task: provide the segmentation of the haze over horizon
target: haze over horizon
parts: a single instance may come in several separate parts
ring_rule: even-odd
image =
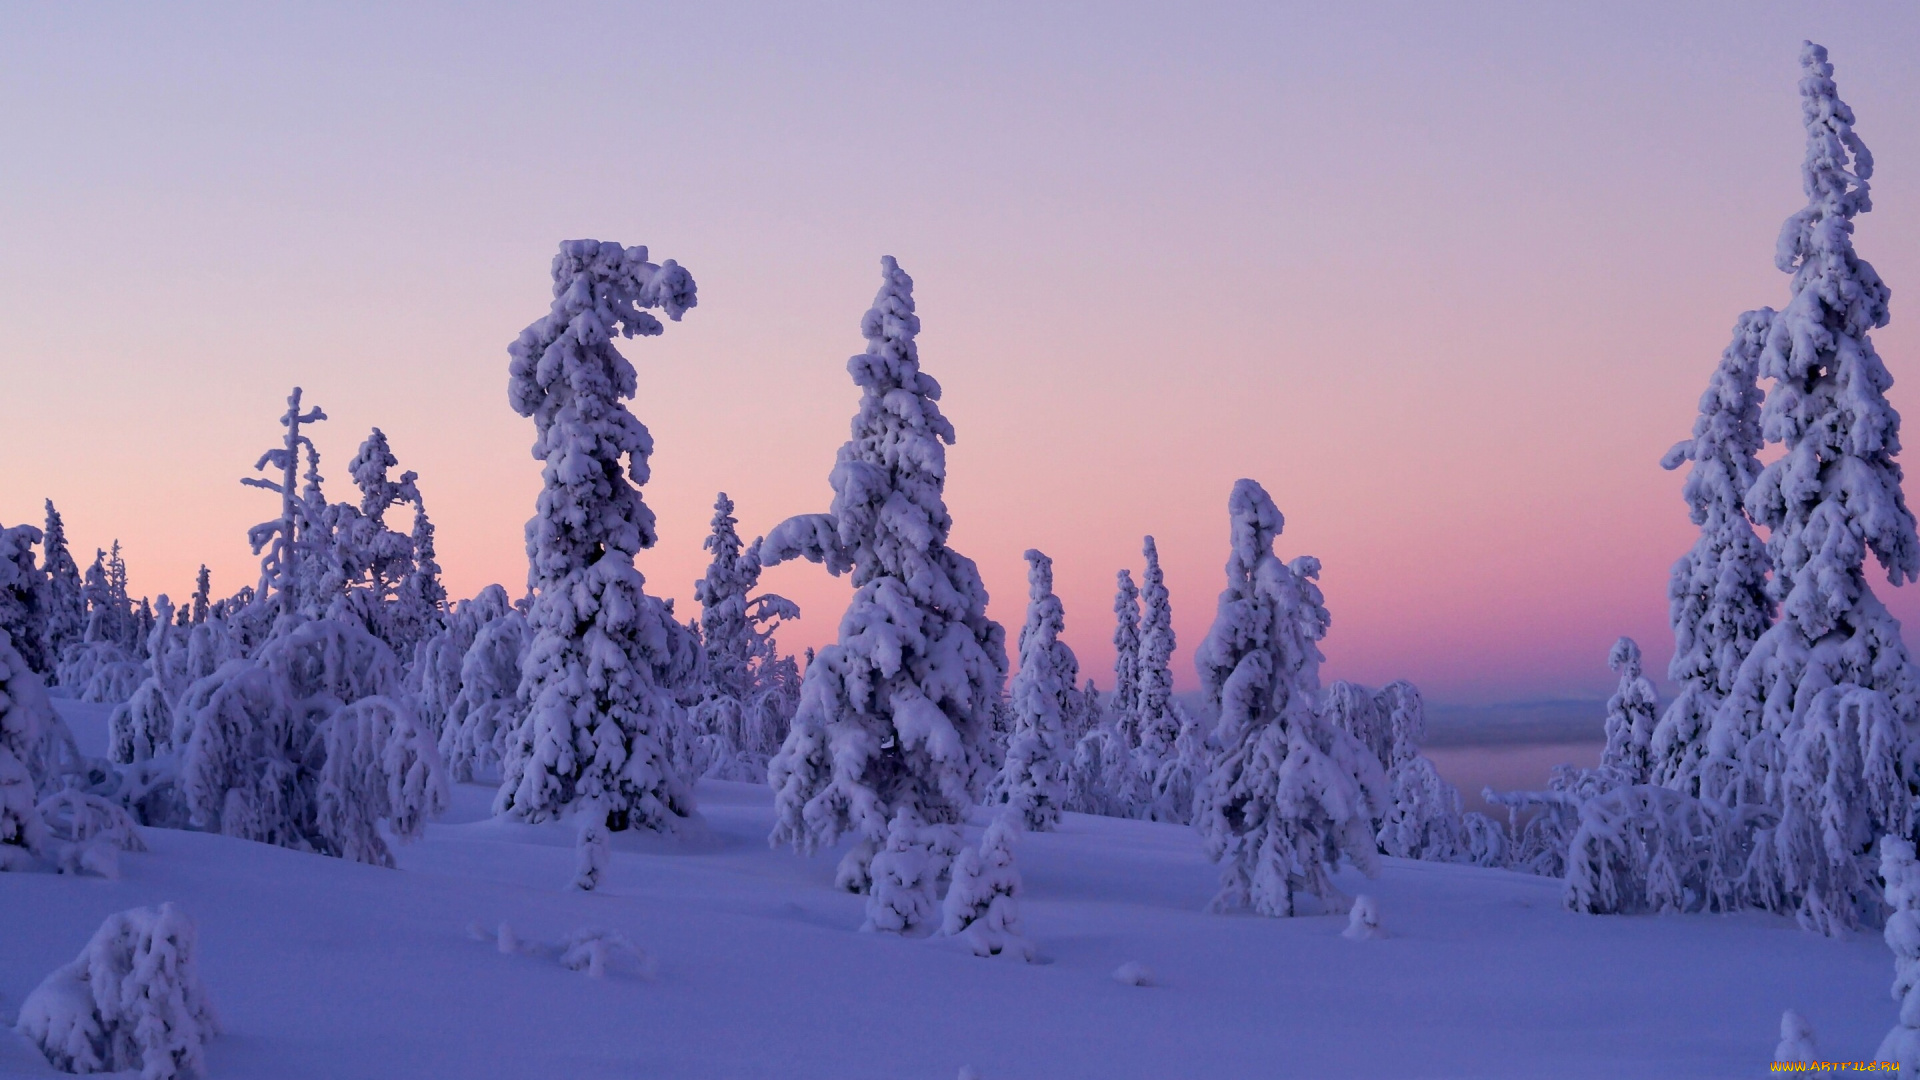
[[[1,195],[16,210],[0,260],[0,315],[11,329],[0,417],[11,443],[0,478],[0,524],[40,523],[45,496],[61,507],[78,560],[120,538],[136,594],[185,593],[202,561],[223,594],[258,576],[244,531],[273,512],[272,497],[241,487],[295,384],[332,417],[314,431],[333,497],[344,498],[353,448],[377,424],[421,483],[452,595],[525,581],[522,529],[540,482],[530,424],[506,406],[506,345],[548,306],[548,263],[559,240],[581,236],[641,245],[692,270],[701,304],[659,338],[622,343],[641,380],[632,408],[657,441],[645,498],[659,516],[660,544],[639,561],[650,589],[690,615],[715,491],[731,493],[747,537],[830,502],[826,478],[858,396],[843,369],[888,253],[915,277],[923,360],[960,435],[948,458],[954,547],[978,562],[1011,639],[1022,620],[1026,547],[1050,553],[1083,673],[1110,687],[1113,574],[1156,535],[1175,606],[1180,690],[1220,588],[1232,480],[1260,479],[1288,518],[1281,551],[1320,556],[1332,622],[1325,678],[1412,679],[1435,701],[1478,703],[1606,695],[1608,644],[1630,633],[1663,677],[1668,652],[1666,572],[1696,533],[1660,455],[1690,430],[1697,399],[1740,311],[1785,303],[1788,279],[1771,265],[1779,224],[1803,204],[1796,58],[1803,37],[1826,43],[1878,169],[1855,242],[1893,289],[1893,324],[1874,334],[1903,414],[1916,416],[1920,335],[1905,299],[1920,280],[1920,8],[1891,2],[1850,5],[1395,6],[1291,12],[1224,4],[1177,21],[1150,5],[903,11],[893,8],[595,7],[543,25],[488,9],[16,8],[0,13]],[[763,578],[807,613],[780,636],[788,651],[831,641],[848,586],[800,563]],[[1920,591],[1874,586],[1920,646]]]

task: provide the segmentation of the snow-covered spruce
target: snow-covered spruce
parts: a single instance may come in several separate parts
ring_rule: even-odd
[[[496,812],[532,822],[555,818],[580,799],[600,800],[611,828],[669,829],[695,812],[691,786],[669,761],[669,746],[682,719],[668,687],[685,678],[697,662],[697,644],[664,604],[647,594],[632,558],[655,541],[654,517],[638,490],[648,479],[652,437],[622,402],[637,391],[635,370],[614,346],[614,334],[655,336],[664,330],[651,308],[675,320],[696,303],[694,281],[677,263],[652,264],[645,248],[576,239],[562,243],[552,265],[554,299],[549,313],[526,328],[510,347],[509,400],[537,429],[533,455],[544,463],[536,514],[526,527],[530,586],[536,594],[528,618],[531,633],[518,692],[523,716],[505,743],[504,781],[494,805]]]
[[[77,959],[51,973],[21,1005],[18,1028],[61,1071],[72,1073],[139,1071],[143,1080],[166,1080],[204,1075],[203,1044],[219,1032],[216,1016],[197,969],[197,934],[193,922],[170,902],[157,908],[138,908],[109,916]]]
[[[0,871],[26,868],[48,852],[48,836],[43,819],[37,810],[37,791],[44,777],[44,744],[57,721],[40,679],[4,635],[0,635]]]
[[[1193,819],[1195,799],[1211,768],[1211,759],[1197,718],[1188,715],[1176,705],[1175,710],[1181,717],[1181,726],[1170,753],[1159,761],[1152,778],[1151,805],[1146,815],[1154,820],[1188,825]]]
[[[42,541],[43,534],[39,528],[29,525],[0,527],[0,635],[10,639],[13,649],[23,657],[36,674],[45,675],[53,671],[54,665],[47,651],[47,643],[51,597],[47,576],[36,563],[34,546]]]
[[[1210,858],[1226,864],[1214,910],[1246,906],[1265,915],[1291,916],[1302,891],[1339,904],[1326,860],[1342,853],[1367,876],[1378,872],[1372,822],[1384,813],[1386,781],[1377,758],[1353,736],[1324,722],[1317,707],[1319,642],[1331,621],[1316,584],[1319,562],[1307,556],[1282,564],[1272,549],[1285,521],[1261,485],[1244,478],[1236,483],[1229,501],[1231,550],[1215,622],[1196,653],[1196,666],[1210,702],[1221,710],[1218,729],[1222,750],[1198,801],[1196,818]]]
[[[1764,308],[1743,313],[1700,402],[1692,437],[1676,444],[1660,462],[1668,470],[1693,462],[1681,491],[1700,534],[1695,544],[1672,568],[1668,593],[1675,648],[1668,675],[1680,688],[1653,731],[1651,781],[1698,796],[1711,721],[1754,643],[1772,622],[1775,604],[1765,591],[1770,561],[1747,516],[1743,499],[1759,474],[1761,392],[1757,385],[1758,369],[1774,313]]]
[[[1384,769],[1390,769],[1392,762],[1392,733],[1383,698],[1372,688],[1338,679],[1326,687],[1321,695],[1321,711],[1326,722],[1350,735],[1373,754]]]
[[[109,756],[114,762],[127,763],[148,760],[174,750],[173,737],[175,707],[191,681],[186,628],[175,625],[175,610],[167,594],[160,594],[156,606],[158,616],[149,638],[147,675],[127,700],[115,708],[109,721]]]
[[[1139,675],[1141,640],[1140,595],[1129,570],[1123,568],[1116,573],[1116,594],[1114,604],[1116,624],[1113,640],[1116,652],[1115,669],[1115,686],[1110,705],[1116,731],[1122,738],[1129,753],[1138,743],[1137,715],[1139,702]]]
[[[82,641],[86,623],[85,602],[82,595],[80,572],[68,546],[62,517],[49,498],[45,503],[46,517],[42,540],[42,568],[48,580],[46,638],[46,657],[56,665],[66,648]]]
[[[300,622],[265,644],[252,659],[229,661],[214,674],[193,684],[181,701],[174,740],[185,747],[180,781],[195,824],[226,835],[392,866],[386,836],[406,840],[419,836],[428,817],[444,809],[448,795],[447,780],[430,732],[420,723],[401,688],[399,666],[388,647],[358,626],[327,620]]]
[[[952,881],[942,906],[942,935],[966,937],[975,954],[984,957],[1007,953],[1031,961],[1034,956],[1033,946],[1020,932],[1018,901],[1023,889],[1012,848],[1019,828],[1016,816],[1002,812],[986,827],[979,848],[966,848],[954,859]]]
[[[1648,782],[1651,772],[1651,746],[1657,718],[1657,695],[1651,682],[1644,677],[1640,648],[1634,640],[1623,636],[1616,641],[1609,654],[1608,665],[1621,678],[1615,693],[1608,701],[1605,725],[1606,743],[1601,762],[1602,767],[1616,770],[1624,784],[1640,784]]]
[[[505,739],[518,725],[521,713],[517,693],[530,632],[525,615],[507,603],[504,590],[492,585],[462,607],[478,628],[459,663],[458,690],[441,730],[440,743],[442,755],[454,780],[471,780],[484,771],[498,766],[503,759]]]
[[[1920,578],[1920,540],[1900,487],[1898,415],[1884,397],[1892,379],[1872,346],[1869,332],[1887,323],[1889,289],[1852,248],[1853,217],[1870,208],[1871,156],[1853,129],[1853,112],[1838,98],[1825,48],[1807,42],[1802,51],[1801,102],[1808,140],[1802,180],[1810,202],[1784,224],[1775,265],[1793,275],[1789,303],[1771,319],[1759,374],[1775,381],[1762,408],[1762,431],[1783,453],[1763,470],[1744,501],[1750,518],[1766,529],[1780,616],[1752,646],[1710,728],[1707,795],[1730,805],[1757,804],[1779,811],[1782,821],[1756,845],[1748,890],[1755,904],[1774,910],[1793,910],[1803,926],[1835,934],[1869,917],[1879,902],[1872,867],[1872,842],[1882,834],[1907,835],[1911,826],[1913,778],[1905,773],[1910,730],[1920,719],[1920,681],[1893,619],[1867,585],[1863,562],[1871,550],[1895,585]]]
[[[504,614],[511,606],[503,587],[496,584],[487,586],[472,598],[452,605],[439,630],[418,644],[405,676],[406,690],[415,697],[423,721],[442,738],[444,747],[449,715],[461,691],[461,666],[482,625]],[[506,691],[510,698],[518,682],[517,671]]]
[[[1068,770],[1069,784],[1068,809],[1082,813],[1122,817],[1127,816],[1122,785],[1115,782],[1115,775],[1124,776],[1131,770],[1131,758],[1117,729],[1111,721],[1097,723],[1076,740]]]
[[[764,781],[767,761],[777,751],[791,717],[791,698],[771,634],[781,620],[799,617],[798,606],[774,593],[755,594],[761,570],[761,542],[743,548],[733,515],[734,504],[724,492],[717,495],[710,533],[703,545],[712,555],[704,578],[695,583],[695,596],[702,606],[700,624],[705,663],[700,699],[689,716],[701,742],[706,775],[733,780]]]
[[[866,918],[861,930],[908,934],[927,928],[935,917],[937,884],[958,848],[958,826],[950,824],[930,824],[924,821],[911,803],[901,805],[890,822],[884,846],[872,858],[868,868],[871,879],[866,905]]]
[[[918,329],[909,277],[889,256],[882,261],[883,285],[861,325],[869,347],[847,362],[862,399],[829,480],[835,493],[830,513],[791,518],[772,531],[765,544],[767,566],[799,556],[822,563],[835,574],[851,571],[855,590],[835,644],[823,648],[807,669],[790,734],[769,768],[777,819],[770,840],[810,852],[850,832],[860,838],[837,873],[840,886],[866,892],[870,879],[867,865],[902,811],[932,827],[954,827],[972,803],[985,756],[992,704],[1006,678],[1004,630],[985,614],[987,594],[974,563],[946,545],[951,522],[944,503],[945,449],[955,432],[939,409],[940,384],[920,370],[914,339]],[[936,870],[920,880],[930,907]]]
[[[1402,680],[1387,684],[1376,697],[1384,715],[1388,744],[1387,768],[1392,800],[1376,837],[1384,853],[1397,857],[1438,861],[1475,860],[1492,857],[1484,840],[1477,854],[1467,833],[1459,790],[1439,776],[1431,760],[1419,752],[1425,735],[1424,704],[1420,692],[1412,683]]]
[[[1899,1007],[1897,1023],[1884,1038],[1874,1058],[1899,1063],[1902,1077],[1920,1073],[1920,868],[1912,841],[1890,836],[1880,839],[1880,874],[1884,884],[1884,899],[1892,910],[1884,929],[1884,939],[1893,953],[1895,975],[1890,994]]]
[[[1145,567],[1141,592],[1142,614],[1137,676],[1138,680],[1136,726],[1141,762],[1139,773],[1149,779],[1157,773],[1161,764],[1170,758],[1184,718],[1172,692],[1171,658],[1176,644],[1169,596],[1153,536],[1143,539]]]
[[[1052,559],[1031,548],[1023,554],[1029,565],[1029,606],[1019,638],[1020,667],[1011,682],[1010,693],[1014,724],[1004,763],[989,790],[987,802],[1009,807],[1030,831],[1052,830],[1068,798],[1069,751],[1066,733],[1070,715],[1076,706],[1078,662],[1070,647],[1058,638],[1064,631],[1064,608],[1053,590]]]

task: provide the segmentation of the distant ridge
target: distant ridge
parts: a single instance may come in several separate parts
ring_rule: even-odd
[[[1599,699],[1559,699],[1482,705],[1454,705],[1429,702],[1426,707],[1427,723],[1426,746],[1460,746],[1526,743],[1580,743],[1604,741],[1605,700]]]

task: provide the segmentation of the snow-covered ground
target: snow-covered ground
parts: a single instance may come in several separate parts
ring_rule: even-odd
[[[1343,915],[1279,919],[1205,914],[1216,876],[1190,828],[1067,814],[1058,833],[1022,837],[1017,854],[1028,891],[1021,912],[1040,961],[976,958],[958,941],[859,933],[863,900],[832,890],[834,859],[768,849],[772,799],[761,787],[706,781],[697,792],[710,836],[680,845],[618,837],[609,877],[597,894],[566,892],[575,864],[570,830],[500,825],[486,818],[491,788],[461,784],[452,813],[388,870],[204,834],[146,829],[149,853],[124,856],[122,880],[0,873],[0,1017],[9,1021],[41,977],[75,956],[108,913],[173,899],[199,922],[203,972],[226,1032],[207,1048],[210,1080],[322,1078],[953,1078],[967,1064],[985,1080],[1037,1077],[1746,1077],[1765,1072],[1784,1007],[1811,1021],[1824,1059],[1867,1059],[1894,1018],[1891,954],[1874,932],[1828,941],[1772,916],[1590,917],[1562,911],[1560,882],[1500,871],[1390,860],[1376,882],[1343,873],[1341,887],[1377,896],[1387,940],[1345,940]],[[473,921],[546,944],[587,926],[618,930],[650,955],[652,973],[628,964],[597,980],[566,969],[551,955],[506,954],[467,933]],[[57,1076],[24,1039],[0,1033],[0,1076]],[[61,701],[60,709],[92,752],[104,747],[104,709]],[[1155,984],[1136,988],[1111,977],[1127,961],[1147,965]]]

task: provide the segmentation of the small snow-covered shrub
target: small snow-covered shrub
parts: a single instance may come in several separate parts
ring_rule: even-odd
[[[1110,974],[1113,979],[1125,985],[1145,987],[1154,985],[1154,974],[1148,966],[1138,961],[1129,961],[1121,965]]]
[[[890,823],[885,847],[873,856],[871,863],[872,881],[862,930],[907,934],[928,926],[935,915],[937,883],[955,849],[953,826],[926,824],[909,804],[898,809]]]
[[[64,788],[48,796],[39,804],[38,812],[46,826],[57,866],[65,874],[89,873],[110,879],[118,877],[118,853],[122,851],[142,852],[146,850],[133,819],[125,809],[107,799],[71,788]]]
[[[169,902],[156,909],[140,908],[109,916],[77,960],[53,972],[22,1004],[17,1030],[34,1042],[56,1068],[73,1073],[112,1072],[139,1069],[143,1080],[196,1077],[204,1072],[202,1045],[217,1032],[217,1020],[196,968],[197,936],[192,921]]]
[[[1008,813],[1000,815],[987,827],[979,847],[963,849],[953,864],[951,885],[943,902],[943,936],[966,936],[976,956],[994,956],[1006,952],[1031,960],[1034,954],[1033,946],[1019,931],[1018,900],[1023,888],[1012,850],[1018,826]]]
[[[1780,1040],[1775,1049],[1773,1058],[1774,1062],[1793,1063],[1810,1063],[1816,1060],[1816,1050],[1812,1026],[1793,1009],[1783,1011],[1780,1026]]]
[[[121,659],[102,664],[94,670],[78,694],[80,700],[92,703],[115,704],[128,701],[147,676],[147,670],[140,664],[131,660]]]
[[[570,970],[580,971],[593,978],[603,978],[611,966],[623,958],[637,968],[643,976],[649,973],[649,957],[620,932],[593,928],[583,928],[570,935],[559,950],[559,962]]]
[[[1342,933],[1343,937],[1352,940],[1369,940],[1383,938],[1387,936],[1380,925],[1377,904],[1373,896],[1363,894],[1356,896],[1350,909],[1348,925]]]
[[[1498,868],[1507,866],[1510,858],[1509,841],[1506,827],[1488,815],[1475,811],[1462,816],[1465,861],[1477,866]]]

